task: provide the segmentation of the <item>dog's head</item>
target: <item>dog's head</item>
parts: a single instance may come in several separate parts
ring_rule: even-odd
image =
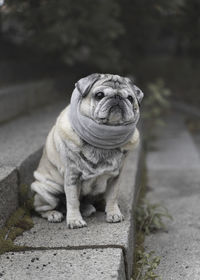
[[[92,119],[96,122],[101,124],[112,125],[121,125],[129,123],[134,122],[136,123],[139,117],[139,107],[143,97],[143,92],[128,78],[122,77],[117,75],[107,74],[93,74],[81,79],[76,83],[76,87],[81,94],[80,113]]]

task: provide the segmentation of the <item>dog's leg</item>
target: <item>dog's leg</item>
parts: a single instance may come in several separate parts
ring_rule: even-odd
[[[34,198],[34,207],[35,211],[39,213],[42,217],[47,219],[50,222],[61,222],[63,219],[63,214],[55,209],[58,203],[58,198],[57,198],[48,192],[43,184],[37,181],[35,181],[31,186],[34,191],[37,191]]]
[[[66,216],[67,221],[67,225],[69,229],[79,228],[87,226],[86,222],[83,219],[80,212],[80,203],[79,199],[80,193],[80,186],[77,185],[78,177],[73,172],[69,172],[69,170],[68,170],[65,175],[65,181],[64,188],[66,196],[66,198],[67,204],[66,202],[67,210],[67,218]]]
[[[120,222],[124,220],[124,217],[121,212],[118,205],[118,197],[119,185],[117,182],[118,178],[115,178],[109,185],[106,190],[105,196],[106,204],[105,213],[106,211],[106,221],[111,223]]]
[[[37,211],[42,217],[47,219],[50,222],[61,222],[63,219],[63,214],[60,212],[56,210],[52,210],[56,207],[53,205],[51,205],[46,202],[39,194],[36,194],[34,200],[34,205],[35,211]],[[56,206],[56,203],[55,204]]]

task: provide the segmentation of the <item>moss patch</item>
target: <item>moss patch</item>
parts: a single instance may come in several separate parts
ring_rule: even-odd
[[[31,216],[31,212],[33,208],[33,200],[32,198],[28,198],[28,187],[25,185],[21,185],[20,188],[20,194],[19,196],[20,206],[10,217],[6,222],[4,227],[0,229],[0,254],[2,254],[6,252],[15,251],[20,251],[25,249],[27,247],[15,245],[14,242],[15,238],[20,235],[25,231],[31,229],[33,226],[33,222]]]

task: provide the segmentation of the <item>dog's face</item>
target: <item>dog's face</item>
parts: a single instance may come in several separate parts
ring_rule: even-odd
[[[76,86],[81,93],[82,94],[82,98],[80,106],[80,110],[82,114],[89,117],[98,123],[109,125],[121,125],[133,122],[137,122],[139,115],[139,106],[142,99],[143,95],[142,91],[134,85],[130,79],[128,78],[121,77],[117,75],[105,74],[93,74],[89,76],[78,81]]]

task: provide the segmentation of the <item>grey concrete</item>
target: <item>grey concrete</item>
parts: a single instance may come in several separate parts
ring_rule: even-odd
[[[16,244],[25,244],[35,250],[41,249],[41,247],[46,250],[53,249],[67,249],[66,254],[73,249],[80,250],[91,248],[92,252],[97,247],[103,248],[112,247],[115,252],[123,250],[124,254],[124,260],[126,276],[129,280],[132,273],[133,263],[134,232],[133,223],[133,212],[134,202],[137,191],[137,183],[136,179],[138,172],[138,166],[141,150],[140,146],[134,152],[130,153],[125,164],[120,181],[120,206],[125,217],[125,221],[118,224],[110,224],[106,223],[104,213],[97,212],[93,217],[87,219],[88,227],[75,230],[70,230],[66,228],[66,223],[55,224],[51,224],[43,219],[36,217],[34,219],[35,225],[32,229],[16,239]],[[32,173],[38,163],[41,153],[41,148],[50,129],[55,122],[57,117],[62,109],[67,105],[67,100],[66,103],[60,102],[35,111],[6,124],[0,126],[0,132],[0,165],[4,166],[6,165],[17,169],[18,175],[18,183],[30,183],[32,180]],[[120,268],[121,274],[116,271],[120,270],[113,265],[115,272],[112,276],[112,279],[124,279],[124,268]],[[112,268],[112,260],[108,254],[107,265],[102,270],[108,271],[107,267]],[[93,266],[100,261],[94,257]],[[91,278],[86,279],[100,279],[98,274]],[[77,280],[83,278],[73,278]],[[101,279],[110,279],[105,277]],[[15,199],[12,203],[16,203]],[[118,267],[122,267],[121,263]]]
[[[30,184],[33,179],[33,172],[36,168],[40,159],[43,145],[46,137],[50,129],[55,122],[57,117],[61,111],[66,105],[64,102],[60,102],[53,105],[49,105],[44,108],[36,110],[35,111],[6,124],[0,126],[0,203],[0,226],[2,226],[8,217],[16,208],[18,204],[18,189],[17,185],[21,183]]]
[[[55,100],[59,98],[63,92],[59,92],[55,87],[55,81],[51,80],[41,80],[43,81],[38,81],[22,84],[12,86],[4,88],[0,90],[0,123],[11,119],[23,113],[25,113],[38,106],[44,105]]]
[[[45,142],[46,137],[51,128],[55,122],[57,117],[61,111],[66,105],[67,103],[61,101],[61,102],[51,105],[45,107],[41,109],[38,109],[13,121],[0,126],[0,165],[4,166],[8,166],[17,167],[20,171],[20,183],[30,183],[32,177],[32,173],[35,168],[40,157],[40,152],[39,151]]]
[[[9,167],[0,167],[0,227],[3,226],[5,222],[13,211],[17,209],[18,203],[18,190],[17,179],[18,181],[17,175],[17,171],[15,168]]]
[[[59,224],[52,224],[43,219],[36,217],[34,219],[34,226],[30,231],[26,232],[21,236],[16,239],[16,244],[30,246],[36,248],[44,247],[45,248],[61,247],[70,248],[84,248],[90,246],[119,246],[124,248],[129,278],[132,272],[133,262],[133,246],[134,241],[133,224],[133,201],[137,191],[136,184],[136,174],[140,151],[140,147],[134,152],[130,153],[124,166],[120,180],[120,205],[122,212],[125,216],[125,220],[121,223],[113,224],[106,223],[105,218],[105,214],[101,212],[96,213],[94,216],[86,219],[88,227],[74,230],[67,229],[65,220]]]
[[[157,133],[158,138],[154,145],[156,148],[147,159],[148,165],[151,166],[151,170],[159,170],[159,171],[168,169],[172,170],[181,170],[186,169],[197,170],[199,169],[200,159],[196,146],[195,146],[191,137],[185,126],[183,116],[180,114],[171,114],[166,120],[166,126],[159,130]]]
[[[196,132],[192,134],[192,137],[194,141],[198,151],[198,152],[200,156],[200,131],[198,132]]]
[[[167,126],[161,131],[157,133],[158,138],[155,146],[159,148],[154,151],[149,151],[147,159],[147,164],[149,185],[151,190],[146,197],[152,202],[158,202],[167,207],[170,213],[173,217],[173,221],[166,221],[166,230],[152,234],[145,239],[145,246],[147,251],[155,250],[155,255],[161,256],[161,263],[156,272],[161,276],[163,280],[181,280],[185,279],[200,280],[200,237],[199,233],[200,225],[200,171],[200,158],[196,147],[191,137],[184,124],[183,116],[179,115],[173,115],[167,119]]]
[[[182,112],[185,114],[192,115],[198,117],[200,117],[200,113],[199,108],[189,104],[183,103],[182,104],[179,100],[178,102],[173,102],[172,105],[174,109]]]
[[[26,280],[28,279],[35,280],[42,279],[40,280],[53,279],[64,280],[68,279],[73,280],[80,280],[84,279],[91,280],[126,280],[124,267],[123,254],[121,249],[114,249],[108,248],[106,249],[99,249],[67,250],[55,250],[35,251],[16,253],[8,253],[0,257],[0,279],[7,280]]]

